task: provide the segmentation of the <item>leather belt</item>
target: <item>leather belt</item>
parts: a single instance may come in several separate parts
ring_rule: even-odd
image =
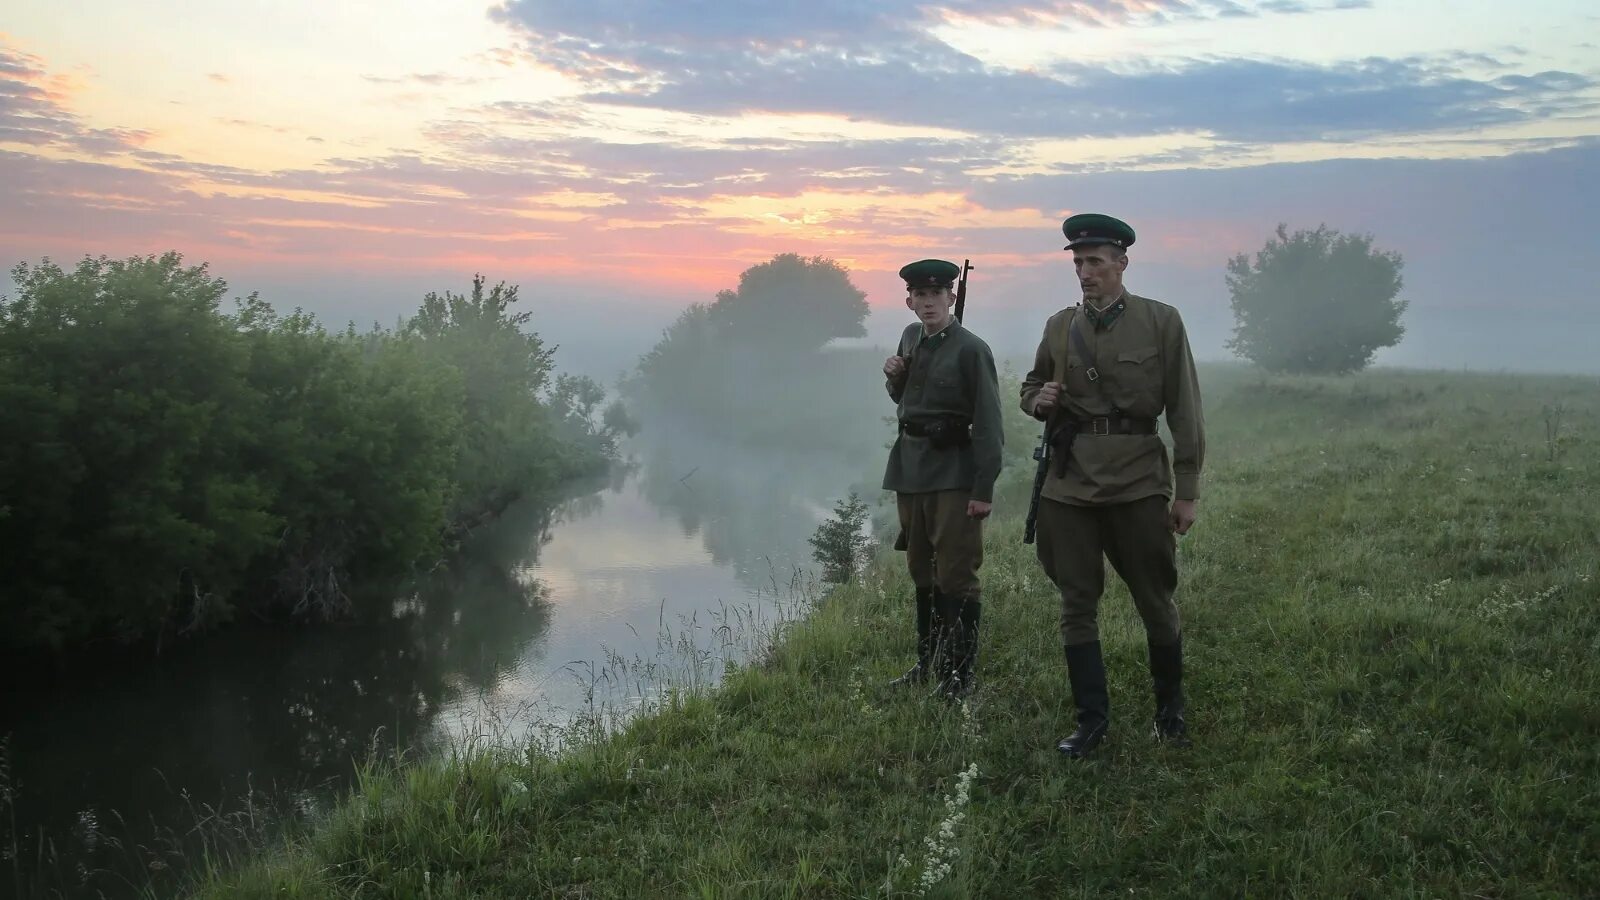
[[[1113,416],[1099,416],[1078,420],[1079,435],[1153,435],[1158,433],[1158,421],[1154,418],[1144,418]]]

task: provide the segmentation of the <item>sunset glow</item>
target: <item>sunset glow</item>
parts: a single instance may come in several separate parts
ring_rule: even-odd
[[[688,18],[673,4],[618,0],[574,5],[515,0],[498,5],[287,2],[243,9],[101,0],[93,13],[40,3],[11,13],[0,43],[0,235],[8,260],[180,251],[246,278],[253,272],[437,273],[480,267],[512,279],[536,274],[622,293],[671,279],[670,304],[735,284],[740,270],[782,251],[846,260],[877,307],[901,302],[892,272],[911,255],[978,257],[992,289],[1027,293],[1058,260],[1060,217],[1098,203],[1135,218],[1159,264],[1209,273],[1287,218],[1377,231],[1385,222],[1339,173],[1342,160],[1411,161],[1437,167],[1554,151],[1592,153],[1600,127],[1595,15],[1578,1],[1544,3],[1541,15],[1508,19],[1496,4],[1462,5],[1446,34],[1421,0],[1145,0],[898,3],[804,10],[714,2]],[[1205,173],[1303,166],[1295,192],[1232,192],[1229,208],[1215,209]],[[1420,206],[1396,222],[1401,244],[1430,227]]]

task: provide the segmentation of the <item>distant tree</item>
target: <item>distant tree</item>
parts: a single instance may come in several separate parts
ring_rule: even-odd
[[[605,389],[589,376],[562,374],[557,376],[547,401],[556,415],[562,418],[572,418],[583,426],[588,433],[599,429],[594,422],[595,413],[606,397]]]
[[[545,401],[570,440],[600,449],[608,456],[612,456],[620,440],[635,433],[638,429],[621,400],[613,400],[610,405],[601,407],[607,398],[607,391],[589,376],[562,374],[557,376]]]
[[[623,402],[619,398],[607,406],[602,414],[602,425],[605,430],[614,435],[631,437],[639,431],[639,424],[632,416]]]
[[[1408,303],[1398,298],[1403,260],[1398,253],[1374,249],[1370,235],[1345,235],[1323,226],[1290,234],[1282,224],[1253,260],[1243,253],[1227,262],[1227,279],[1235,321],[1234,335],[1226,345],[1237,354],[1270,371],[1302,373],[1346,373],[1366,368],[1376,350],[1398,344],[1405,331],[1400,319]]]
[[[744,344],[752,342],[798,353],[815,351],[834,338],[865,336],[864,321],[869,311],[864,292],[852,285],[848,271],[833,260],[820,257],[806,258],[788,252],[742,272],[737,290],[722,290],[709,310],[712,320],[720,326],[725,336]]]
[[[634,372],[625,379],[624,388],[646,420],[660,416],[693,421],[695,425],[725,432],[735,428],[748,435],[764,423],[802,421],[770,402],[774,390],[791,390],[798,378],[814,376],[822,365],[820,358],[825,345],[835,338],[862,337],[868,308],[864,292],[854,286],[846,269],[830,259],[782,254],[742,272],[737,290],[721,290],[713,303],[690,305],[663,333],[659,342],[641,358]]]

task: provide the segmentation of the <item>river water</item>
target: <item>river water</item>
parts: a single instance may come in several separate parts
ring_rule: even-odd
[[[863,461],[809,456],[781,458],[678,438],[633,449],[633,462],[554,506],[522,502],[474,537],[451,562],[395,595],[393,616],[312,628],[237,628],[153,659],[125,660],[34,686],[15,684],[0,708],[0,855],[0,896],[123,896],[152,880],[165,884],[195,856],[207,833],[266,833],[253,798],[300,813],[326,805],[349,785],[358,759],[440,751],[457,745],[551,740],[577,716],[623,716],[664,683],[715,680],[724,657],[739,659],[763,628],[802,606],[812,564],[806,539],[864,470]]]

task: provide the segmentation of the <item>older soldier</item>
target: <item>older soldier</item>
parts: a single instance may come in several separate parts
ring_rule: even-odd
[[[1110,720],[1106,676],[1095,616],[1104,585],[1104,556],[1128,586],[1146,632],[1155,699],[1154,729],[1157,739],[1187,746],[1180,619],[1173,597],[1177,584],[1176,539],[1193,525],[1204,450],[1203,423],[1197,377],[1184,326],[1175,308],[1125,291],[1122,278],[1136,233],[1126,223],[1106,215],[1080,214],[1063,222],[1084,302],[1051,316],[1021,391],[1021,409],[1049,423],[1055,464],[1042,489],[1037,522],[1037,556],[1061,596],[1060,628],[1077,715],[1077,728],[1057,748],[1071,758],[1083,758],[1105,739]],[[1173,441],[1172,463],[1158,431],[1157,417],[1164,412]]]
[[[919,685],[936,675],[941,692],[956,698],[972,691],[981,611],[979,572],[983,556],[982,522],[991,512],[994,484],[1001,467],[1002,425],[996,371],[990,347],[953,317],[953,287],[961,268],[944,260],[921,260],[899,270],[909,289],[906,304],[920,321],[905,328],[897,353],[883,365],[889,396],[896,402],[899,434],[891,450],[882,487],[896,492],[901,533],[895,547],[904,551],[916,590],[917,663],[894,684]]]

